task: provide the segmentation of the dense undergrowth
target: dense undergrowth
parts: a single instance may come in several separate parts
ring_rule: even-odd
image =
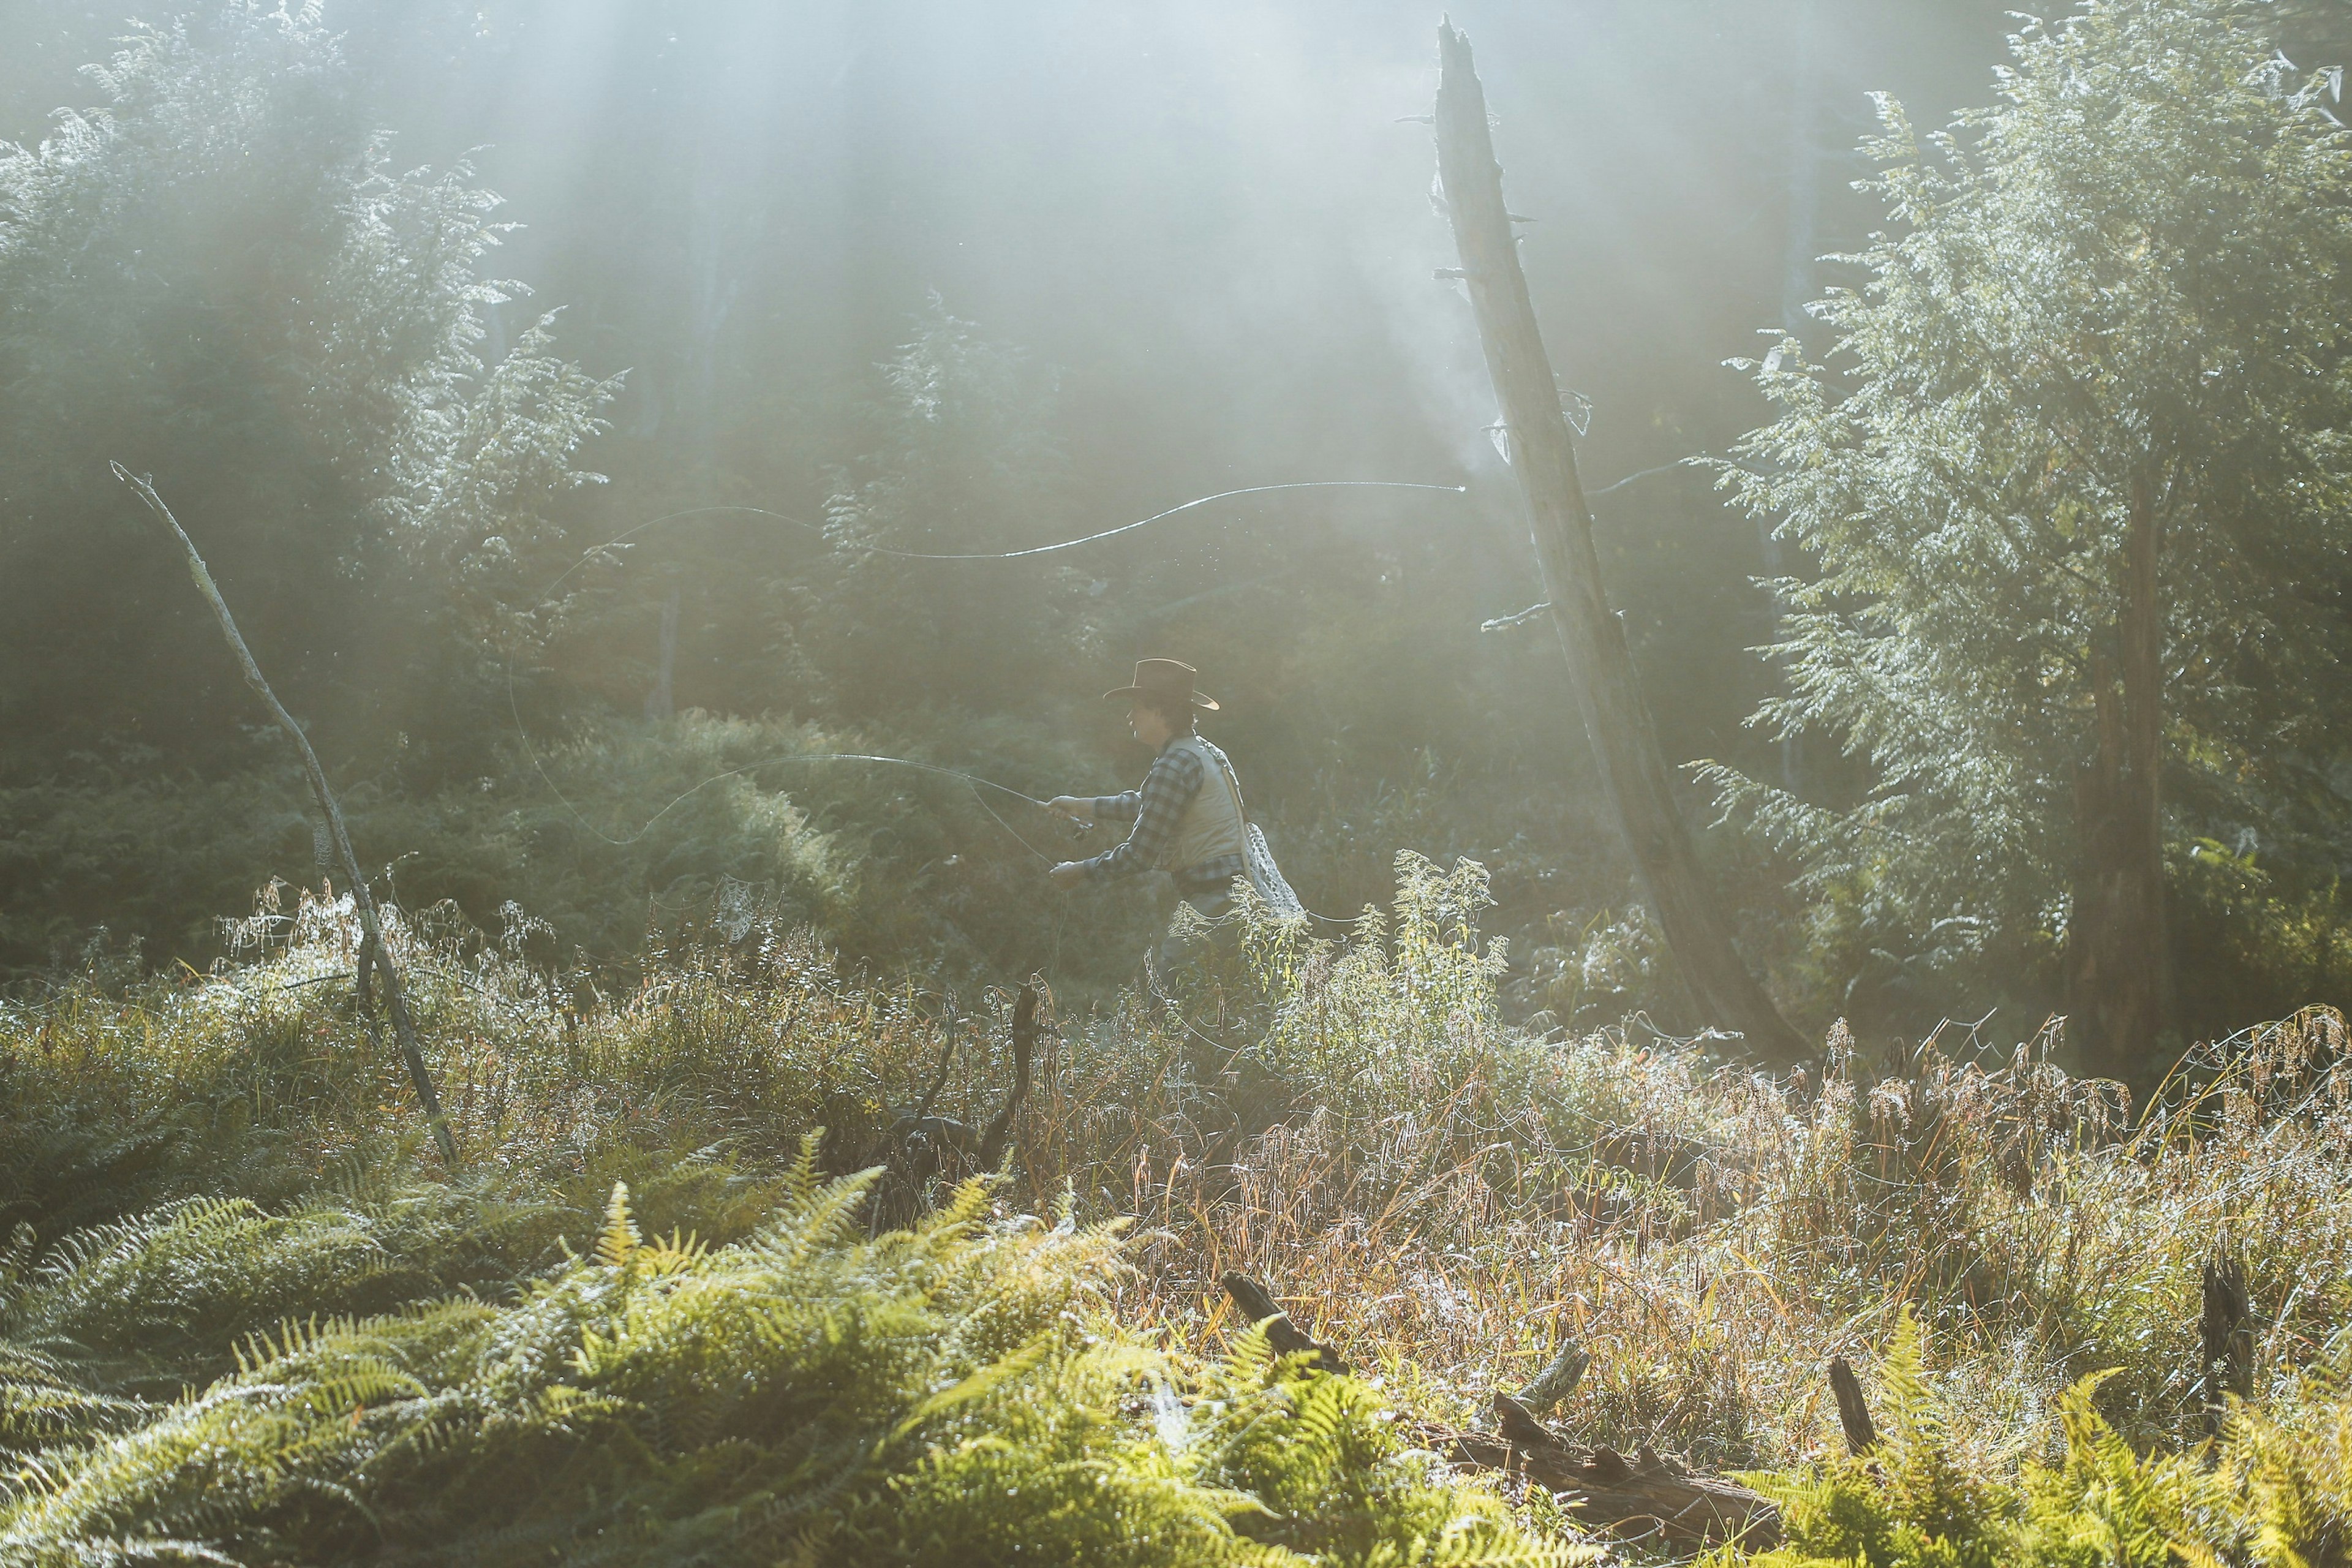
[[[460,778],[410,777],[396,752],[379,772],[343,789],[343,809],[387,887],[420,907],[446,902],[487,924],[511,900],[546,929],[534,958],[562,953],[606,979],[638,971],[645,946],[707,920],[722,891],[751,890],[780,918],[820,924],[840,949],[943,973],[981,974],[1044,963],[1054,952],[1052,909],[1037,894],[1038,852],[1066,848],[1045,815],[1007,796],[980,803],[967,784],[920,772],[809,758],[865,752],[927,756],[903,737],[791,722],[688,715],[667,725],[586,724],[535,737],[510,731],[488,772]],[[78,771],[0,791],[0,973],[36,974],[83,945],[100,924],[118,948],[137,942],[152,961],[205,963],[221,951],[215,913],[245,900],[260,867],[290,879],[312,878],[314,804],[292,759],[273,743],[250,773],[212,781],[154,775],[150,757],[84,758]],[[1082,771],[1074,758],[967,720],[947,736],[959,765],[1038,795]]]
[[[943,711],[918,715],[901,730],[687,713],[659,725],[595,718],[527,734],[506,726],[474,773],[453,777],[393,752],[338,790],[355,839],[391,895],[419,909],[444,903],[492,928],[510,902],[536,921],[529,957],[613,986],[660,967],[657,952],[751,901],[772,921],[817,926],[830,947],[852,959],[974,985],[1046,969],[1061,985],[1109,995],[1155,935],[1168,897],[1156,878],[1057,895],[1044,881],[1050,863],[1108,848],[1016,798],[935,773],[843,757],[877,753],[955,767],[1039,797],[1133,786],[1145,759],[1131,744],[1108,759],[1036,723]],[[280,736],[259,732],[253,768],[216,778],[159,773],[152,752],[89,755],[37,778],[0,778],[0,982],[38,980],[95,942],[154,963],[204,966],[224,952],[218,911],[242,904],[259,878],[313,879],[315,805]],[[1537,934],[1513,987],[1521,1009],[1608,1016],[1661,994],[1663,945],[1645,924],[1619,922],[1623,872],[1605,857],[1566,852],[1601,831],[1596,822],[1530,810],[1524,776],[1511,765],[1444,767],[1429,755],[1398,769],[1353,767],[1344,755],[1295,762],[1301,798],[1287,802],[1253,770],[1252,802],[1289,871],[1320,910],[1345,916],[1384,898],[1391,875],[1382,845],[1413,842],[1442,855],[1474,854],[1496,872],[1505,925]]]
[[[1132,997],[1052,1020],[1003,1179],[951,1192],[911,1231],[874,1226],[861,1175],[946,1060],[936,1112],[984,1121],[1009,1082],[1003,993],[949,996],[859,980],[788,919],[754,912],[664,954],[626,995],[572,989],[531,962],[527,929],[497,941],[448,916],[417,915],[397,935],[466,1166],[452,1177],[433,1163],[396,1059],[372,1041],[349,996],[352,930],[341,904],[299,900],[251,961],[173,978],[95,968],[0,1011],[0,1221],[14,1236],[0,1280],[0,1560],[1094,1562],[1500,1560],[1566,1547],[1559,1511],[1444,1474],[1391,1413],[1462,1425],[1573,1337],[1593,1363],[1561,1421],[1577,1435],[1759,1474],[1789,1526],[1775,1563],[2336,1563],[2352,1518],[2352,1079],[2340,1016],[2318,1009],[2198,1057],[2146,1108],[2053,1067],[2048,1037],[2000,1054],[1953,1034],[1876,1061],[1837,1030],[1820,1067],[1776,1082],[1673,1042],[1536,1036],[1502,1020],[1500,956],[1477,935],[1484,873],[1406,858],[1393,907],[1338,943],[1263,924],[1170,1008]],[[2243,1260],[2255,1314],[2251,1385],[2215,1444],[2196,1323],[2199,1271],[2218,1251]],[[1224,1268],[1248,1271],[1363,1372],[1339,1380],[1270,1361],[1215,1286]],[[1867,1460],[1845,1459],[1822,1365],[1840,1352],[1870,1369],[1883,1443]]]

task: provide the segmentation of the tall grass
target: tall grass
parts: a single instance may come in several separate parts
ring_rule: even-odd
[[[1503,1021],[1500,954],[1478,934],[1484,873],[1403,858],[1393,906],[1337,942],[1260,921],[1167,1005],[1129,996],[1053,1020],[1004,1183],[954,1201],[955,1245],[1009,1257],[1060,1226],[1074,1251],[1038,1253],[1095,1340],[1164,1359],[1124,1384],[1076,1340],[1022,1370],[1097,1413],[1121,1477],[1160,1467],[1258,1502],[1200,1502],[1199,1529],[1308,1551],[1323,1526],[1281,1478],[1181,1468],[1223,1377],[1308,1408],[1302,1374],[1223,1360],[1241,1330],[1215,1281],[1242,1268],[1374,1379],[1309,1424],[1370,1422],[1384,1401],[1429,1420],[1465,1424],[1574,1337],[1593,1363],[1560,1420],[1582,1436],[1781,1477],[1797,1554],[1853,1556],[1807,1519],[1878,1519],[1874,1558],[1942,1503],[1901,1490],[1899,1468],[1847,1466],[1822,1367],[1832,1354],[1891,1370],[1873,1389],[1889,1430],[1906,1431],[1971,1487],[1984,1552],[2045,1556],[2098,1486],[2140,1486],[2178,1500],[2198,1551],[2329,1552],[2342,1528],[2347,1309],[2352,1305],[2352,1084],[2340,1015],[2318,1008],[2201,1052],[2146,1107],[2058,1070],[2049,1033],[2000,1048],[1962,1030],[1901,1052],[1872,1052],[1834,1030],[1820,1070],[1775,1080],[1673,1041],[1537,1036]],[[0,1010],[0,1224],[21,1226],[6,1317],[11,1386],[47,1390],[6,1417],[47,1480],[20,1482],[11,1508],[182,1414],[172,1391],[262,1376],[241,1339],[296,1319],[484,1323],[583,1280],[619,1182],[640,1235],[697,1234],[663,1269],[740,1271],[789,1211],[876,1160],[948,1053],[939,1112],[985,1121],[1009,1082],[1003,991],[954,997],[861,980],[782,920],[750,916],[670,952],[629,994],[572,993],[530,964],[529,946],[421,916],[397,931],[467,1170],[444,1181],[421,1149],[398,1062],[374,1057],[346,996],[352,936],[344,910],[304,900],[250,963],[175,980],[89,973]],[[2219,1454],[2233,1513],[2188,1484],[2209,1417],[2196,1327],[2200,1269],[2219,1251],[2244,1260],[2256,1315],[2253,1391]],[[1516,1551],[1525,1528],[1374,1443],[1364,1462],[1391,1479],[1350,1492],[1349,1553],[1430,1533],[1421,1508],[1466,1508],[1480,1550]],[[280,1261],[213,1280],[192,1236],[219,1233]],[[853,1273],[907,1246],[857,1231],[830,1240]],[[89,1316],[29,1329],[74,1278]],[[448,1364],[392,1404],[472,1386]],[[1251,1535],[1257,1504],[1295,1523]]]

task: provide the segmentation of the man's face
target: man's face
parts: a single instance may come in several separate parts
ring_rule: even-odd
[[[1130,706],[1129,720],[1131,732],[1138,741],[1155,750],[1165,744],[1171,732],[1168,721],[1153,709],[1142,703],[1135,703]]]

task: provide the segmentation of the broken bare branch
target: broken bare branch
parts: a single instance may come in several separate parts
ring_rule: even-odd
[[[363,930],[359,968],[362,1016],[372,1036],[376,1028],[364,992],[371,968],[380,973],[398,1047],[445,1164],[453,1169],[458,1164],[457,1148],[419,1045],[397,968],[385,943],[378,913],[353,850],[342,815],[308,737],[274,693],[252,655],[198,551],[146,476],[134,475],[118,461],[110,466],[118,479],[131,485],[148,507],[167,525],[187,556],[192,580],[215,614],[246,680],[295,745],[328,828]]]

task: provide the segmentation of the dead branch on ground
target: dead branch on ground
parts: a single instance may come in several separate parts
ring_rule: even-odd
[[[1540,1421],[1530,1403],[1548,1407],[1570,1394],[1589,1363],[1589,1354],[1571,1343],[1524,1390],[1525,1399],[1498,1390],[1493,1397],[1496,1431],[1455,1431],[1420,1423],[1412,1427],[1417,1442],[1459,1466],[1516,1477],[1550,1491],[1584,1523],[1630,1539],[1650,1541],[1685,1552],[1736,1541],[1749,1550],[1765,1550],[1780,1542],[1778,1510],[1764,1497],[1730,1480],[1694,1473],[1641,1443],[1631,1459],[1605,1443],[1588,1447],[1570,1442]],[[1296,1327],[1263,1287],[1241,1275],[1229,1272],[1222,1282],[1242,1313],[1264,1329],[1273,1348],[1284,1353],[1311,1352],[1324,1371],[1345,1372],[1347,1363]]]

